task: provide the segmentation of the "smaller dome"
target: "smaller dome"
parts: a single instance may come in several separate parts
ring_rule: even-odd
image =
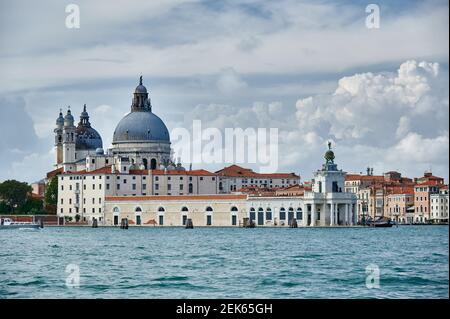
[[[56,121],[56,125],[59,126],[63,126],[64,124],[64,118],[62,112],[63,111],[60,111],[59,116]]]
[[[143,84],[143,79],[141,75],[140,78],[139,85],[136,87],[135,92],[136,93],[145,93],[143,94],[147,93],[147,89],[146,88]]]
[[[74,121],[74,119],[71,113],[70,108],[67,112],[67,113],[64,118],[64,124],[67,126],[72,126]]]
[[[138,85],[135,90],[135,93],[147,93],[147,91],[146,87],[142,85]]]
[[[104,153],[104,152],[103,148],[97,148],[95,151],[97,155],[103,155]]]
[[[325,154],[325,159],[328,161],[333,161],[335,158],[334,152],[330,150],[328,150]]]

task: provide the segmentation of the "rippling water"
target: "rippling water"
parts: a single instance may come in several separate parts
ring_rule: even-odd
[[[257,228],[253,229],[231,228],[197,228],[190,230],[179,228],[133,228],[126,230],[114,228],[56,228],[48,227],[41,230],[0,230],[0,298],[364,298],[449,298],[449,241],[448,226],[402,226],[387,229],[359,228],[301,228],[295,229]],[[378,265],[380,273],[380,289],[367,289],[365,267],[370,264]],[[80,288],[67,288],[66,283],[66,268],[68,264],[78,265],[80,272]]]

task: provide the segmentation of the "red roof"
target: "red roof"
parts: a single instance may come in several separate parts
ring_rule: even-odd
[[[346,177],[346,181],[354,181],[358,180],[365,181],[384,181],[384,176],[374,175],[369,175],[351,174],[347,174]]]
[[[201,176],[215,176],[215,174],[206,170],[202,169],[197,170],[146,170],[131,170],[130,169],[129,174],[133,175],[150,175],[148,174],[157,175],[180,175]]]
[[[104,199],[107,201],[169,201],[174,200],[172,201],[179,200],[242,200],[247,198],[247,195],[231,194],[225,194],[221,195],[217,194],[213,194],[211,195],[181,195],[177,196],[165,195],[141,196],[108,196]]]
[[[299,178],[299,176],[294,173],[257,173],[250,169],[241,167],[237,165],[232,165],[215,172],[217,175],[222,176],[236,177],[259,178]]]
[[[63,169],[62,167],[57,169],[56,169],[47,173],[47,178],[49,179],[61,173],[63,173]]]
[[[443,184],[443,183],[439,181],[441,180],[427,180],[429,181],[421,182],[420,182],[415,185],[416,187],[427,186],[442,186]]]

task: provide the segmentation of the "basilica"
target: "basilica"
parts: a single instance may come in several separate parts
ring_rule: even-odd
[[[85,104],[77,126],[70,107],[65,116],[60,112],[54,129],[56,158],[54,170],[47,174],[47,180],[57,178],[58,184],[57,212],[60,224],[73,221],[90,224],[94,221],[100,225],[118,225],[124,218],[132,225],[184,226],[188,219],[197,226],[241,226],[248,220],[258,226],[288,227],[294,224],[300,226],[336,226],[357,224],[357,195],[345,191],[345,172],[338,169],[330,143],[325,154],[325,164],[316,172],[309,188],[301,184],[300,176],[294,173],[257,173],[250,169],[232,165],[215,172],[199,169],[187,169],[172,159],[169,131],[163,121],[154,113],[147,89],[143,84],[142,75],[133,94],[130,110],[118,123],[113,133],[112,147],[104,151],[102,137],[92,126]],[[251,194],[249,189],[266,189],[267,193]],[[295,187],[304,191],[291,193]]]
[[[74,172],[86,170],[91,166],[99,168],[110,164],[118,168],[123,163],[133,169],[182,168],[180,164],[176,165],[171,158],[170,138],[168,130],[163,121],[152,112],[152,107],[148,92],[142,81],[142,75],[133,95],[130,112],[121,119],[113,133],[112,147],[105,152],[101,136],[91,125],[85,104],[77,126],[74,125],[74,118],[69,107],[64,117],[61,110],[56,121],[55,136],[56,159],[55,168],[60,169],[64,172]]]

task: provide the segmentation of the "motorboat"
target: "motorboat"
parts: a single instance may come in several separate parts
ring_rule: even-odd
[[[36,229],[43,228],[43,224],[41,221],[40,223],[34,222],[21,222],[15,221],[10,218],[1,218],[0,221],[0,229]]]

